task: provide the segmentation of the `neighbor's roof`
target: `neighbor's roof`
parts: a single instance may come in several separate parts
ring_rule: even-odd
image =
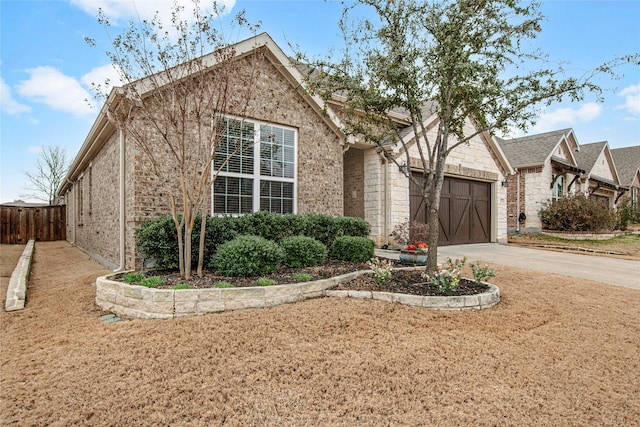
[[[543,165],[563,138],[572,133],[572,129],[569,128],[560,130],[506,140],[498,137],[495,138],[504,152],[509,161],[514,168],[537,166]]]
[[[575,153],[575,156],[579,167],[586,170],[588,173],[592,170],[598,158],[607,145],[606,140],[601,142],[592,143],[588,144],[584,144],[580,146],[580,151]]]
[[[628,147],[613,149],[610,150],[613,157],[620,180],[620,184],[627,187],[631,185],[633,182],[635,175],[640,168],[640,145]]]

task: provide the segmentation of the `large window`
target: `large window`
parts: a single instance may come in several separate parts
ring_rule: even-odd
[[[213,184],[213,214],[242,214],[260,210],[282,213],[295,213],[296,146],[296,132],[292,129],[271,125],[232,119],[226,119],[225,123],[224,136],[217,149],[214,158],[214,172],[220,170],[219,175]]]

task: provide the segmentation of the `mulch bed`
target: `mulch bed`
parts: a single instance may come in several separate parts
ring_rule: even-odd
[[[248,277],[225,276],[216,274],[212,271],[205,271],[203,277],[193,276],[188,280],[181,279],[178,272],[173,271],[151,270],[145,273],[145,277],[158,276],[163,279],[163,284],[157,288],[164,289],[169,289],[178,284],[188,283],[192,289],[212,288],[217,283],[222,281],[231,283],[236,287],[247,287],[256,286],[256,280],[262,277],[274,280],[278,284],[290,284],[298,282],[294,276],[301,273],[309,274],[312,280],[318,280],[333,277],[351,272],[370,269],[366,263],[355,263],[328,258],[322,266],[295,268],[282,266],[274,273],[260,276]],[[341,290],[377,291],[427,296],[451,296],[472,295],[488,291],[488,286],[469,280],[463,279],[456,290],[447,294],[440,292],[437,286],[425,282],[421,275],[422,270],[409,271],[405,270],[395,270],[390,281],[382,285],[378,284],[372,275],[362,275],[338,285],[335,290]],[[395,267],[407,267],[395,261]]]
[[[489,290],[488,286],[484,284],[478,284],[472,280],[462,279],[455,291],[448,293],[441,292],[437,286],[429,282],[425,282],[421,275],[423,271],[394,271],[392,275],[392,279],[387,283],[381,286],[377,283],[372,275],[363,275],[344,283],[339,284],[336,290],[353,290],[376,291],[407,294],[425,296],[452,296],[473,295],[485,292]]]

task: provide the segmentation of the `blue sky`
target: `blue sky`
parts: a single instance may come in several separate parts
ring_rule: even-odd
[[[75,157],[97,115],[100,106],[91,108],[84,100],[91,97],[89,90],[91,81],[102,81],[108,73],[108,60],[100,49],[90,48],[82,37],[86,35],[97,39],[98,44],[108,48],[105,31],[96,21],[97,7],[101,6],[121,24],[133,18],[131,1],[109,0],[78,0],[20,1],[0,0],[0,202],[29,198],[21,197],[29,183],[22,172],[34,170],[40,146],[57,145],[63,147],[71,158]],[[616,55],[640,51],[640,1],[570,1],[544,1],[541,9],[548,18],[536,43],[556,61],[568,61],[571,74],[581,74]],[[640,145],[640,67],[631,65],[619,70],[625,75],[622,80],[600,82],[607,90],[604,103],[598,105],[589,98],[582,102],[553,105],[546,110],[530,133],[573,127],[580,144],[607,140],[611,148]],[[262,30],[268,32],[287,53],[291,53],[287,43],[297,44],[310,55],[321,55],[341,45],[337,24],[341,11],[341,2],[326,2],[319,0],[276,1],[272,0],[223,0],[234,12],[245,8],[250,23],[262,22]],[[143,17],[171,2],[163,0],[136,0],[136,8]]]

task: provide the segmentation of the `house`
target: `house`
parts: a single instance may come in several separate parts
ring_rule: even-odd
[[[619,175],[620,183],[626,190],[616,202],[617,207],[623,206],[626,200],[628,200],[632,209],[637,212],[640,212],[640,145],[622,148],[612,149],[611,153]]]
[[[618,195],[623,194],[623,188],[621,185],[613,158],[607,142],[595,142],[597,143],[584,144],[580,146],[580,150],[576,154],[576,158],[580,167],[585,170],[585,174],[580,178],[581,182],[580,191],[585,194],[590,198],[595,198],[609,208],[614,208]]]
[[[623,190],[620,183],[611,153],[606,142],[602,142],[580,145],[572,129],[562,129],[554,131],[511,139],[495,138],[507,157],[515,172],[508,180],[508,210],[507,221],[509,233],[516,232],[540,232],[542,225],[538,213],[549,202],[570,194],[582,193],[600,200],[609,207],[614,207],[616,198]]]
[[[497,242],[506,242],[507,237],[506,220],[506,189],[501,185],[509,174],[513,172],[504,154],[488,133],[481,133],[451,152],[445,163],[445,179],[440,200],[439,223],[439,245]],[[390,236],[394,229],[409,221],[426,224],[427,220],[424,202],[418,187],[406,177],[406,173],[373,145],[356,142],[347,145],[344,160],[344,215],[362,217],[372,225],[372,237],[378,246],[394,243]],[[413,175],[420,178],[422,167],[413,129],[401,112],[394,117],[406,145],[409,149],[410,162],[399,161],[411,170]],[[429,112],[425,115],[424,126],[431,141],[435,140],[439,121],[436,114]],[[402,160],[406,157],[401,144],[387,146],[387,154]],[[468,119],[465,134],[475,133],[477,127]]]
[[[255,91],[258,108],[253,109],[245,122],[250,128],[257,155],[243,158],[251,167],[234,171],[223,170],[208,193],[206,205],[210,214],[238,214],[260,210],[270,210],[285,213],[322,213],[360,217],[372,224],[372,237],[379,245],[387,243],[393,227],[409,219],[410,213],[419,221],[419,207],[414,204],[408,178],[371,145],[344,137],[339,117],[335,113],[335,106],[302,90],[304,78],[300,71],[266,33],[233,45],[234,60],[244,61],[251,52],[262,51],[258,66],[260,71]],[[166,196],[160,189],[143,152],[121,128],[117,128],[109,119],[109,104],[117,101],[122,88],[115,88],[107,99],[74,161],[59,193],[67,204],[67,239],[86,251],[107,266],[116,269],[133,269],[138,263],[133,231],[144,221],[171,212]],[[509,164],[499,146],[487,135],[482,134],[451,154],[446,167],[447,180],[444,195],[447,216],[444,220],[447,243],[463,243],[506,240],[506,191],[500,184],[510,172]],[[272,139],[260,137],[263,131],[280,141],[283,165],[282,173],[263,173],[262,147]],[[437,117],[431,114],[425,121],[426,128],[433,133],[437,127]],[[407,124],[400,114],[397,122]],[[406,132],[407,142],[414,137]],[[211,67],[217,66],[212,58]]]

